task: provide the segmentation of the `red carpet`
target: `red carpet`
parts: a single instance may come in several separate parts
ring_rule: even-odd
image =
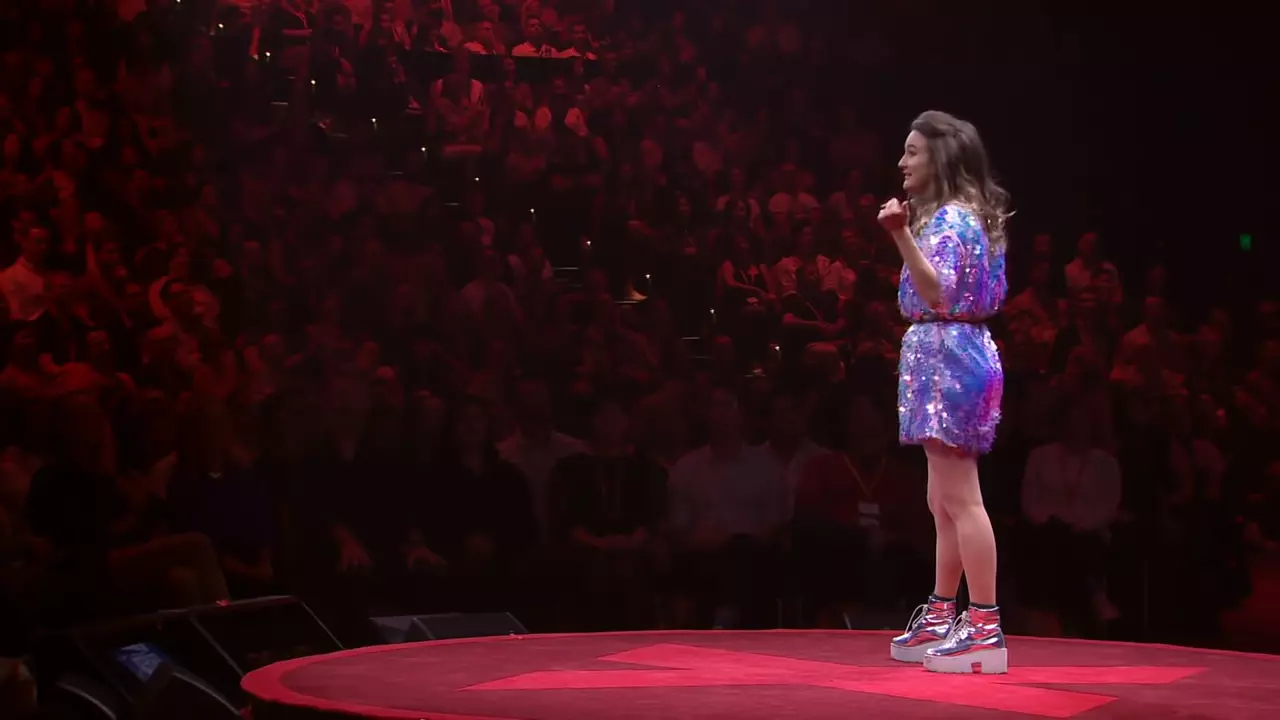
[[[1004,676],[941,676],[887,659],[889,633],[829,631],[766,631],[758,632],[654,632],[583,635],[538,635],[383,646],[277,663],[249,674],[243,681],[258,717],[297,717],[326,712],[366,717],[424,720],[728,720],[888,718],[1232,718],[1280,718],[1280,657],[1229,653],[1160,646],[1027,638],[1010,639],[1011,672]]]

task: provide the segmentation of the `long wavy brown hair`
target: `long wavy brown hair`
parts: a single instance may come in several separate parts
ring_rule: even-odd
[[[993,247],[1004,248],[1007,242],[1006,223],[1013,213],[1009,209],[1010,195],[994,180],[984,145],[976,128],[973,124],[944,112],[931,110],[918,115],[909,128],[925,138],[933,173],[933,181],[929,197],[911,197],[912,226],[918,233],[942,205],[953,202],[969,206],[979,215]]]

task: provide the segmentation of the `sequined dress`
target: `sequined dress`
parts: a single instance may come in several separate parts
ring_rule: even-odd
[[[991,246],[978,215],[964,206],[951,204],[940,208],[915,240],[938,274],[941,284],[941,301],[933,308],[919,295],[905,266],[902,272],[898,296],[900,312],[912,324],[904,336],[899,367],[899,399],[900,441],[904,444],[918,444],[932,438],[959,449],[978,454],[991,450],[1000,416],[1003,376],[998,350],[984,321],[997,314],[1007,292],[1004,251]]]

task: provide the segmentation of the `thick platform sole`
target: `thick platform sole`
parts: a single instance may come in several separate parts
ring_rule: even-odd
[[[960,674],[1004,674],[1008,672],[1008,652],[1006,648],[1000,649],[984,649],[961,655],[953,656],[947,656],[925,655],[923,661],[925,669],[932,672]]]
[[[901,646],[891,643],[890,648],[890,653],[891,659],[899,662],[920,664],[924,661],[926,651],[934,647],[941,645],[943,641],[939,640],[925,643],[920,645],[909,647]]]

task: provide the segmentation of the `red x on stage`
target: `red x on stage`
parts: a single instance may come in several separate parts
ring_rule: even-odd
[[[659,644],[601,657],[605,661],[642,665],[658,669],[536,671],[464,688],[473,691],[786,685],[805,685],[1056,718],[1069,718],[1111,702],[1117,698],[1099,694],[1037,687],[1043,685],[1112,685],[1167,684],[1195,675],[1204,667],[1012,667],[1008,675],[948,675],[928,673],[918,666],[859,666],[673,644]]]

